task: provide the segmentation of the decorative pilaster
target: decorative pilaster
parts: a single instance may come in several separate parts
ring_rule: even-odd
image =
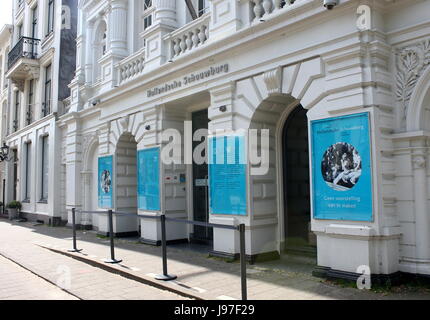
[[[82,184],[83,188],[82,189],[84,193],[83,195],[84,197],[83,206],[84,210],[91,210],[91,205],[92,197],[97,196],[92,194],[91,190],[92,176],[92,171],[82,171],[81,174]],[[82,212],[81,221],[81,225],[91,225],[92,223],[91,214],[83,213]]]
[[[419,148],[414,148],[412,155],[412,162],[414,181],[415,226],[416,228],[415,232],[416,242],[416,258],[419,260],[430,260],[430,216],[428,213],[428,203],[427,196],[428,192],[427,175],[427,143],[423,141],[423,146]]]
[[[93,51],[92,44],[92,37],[94,30],[94,25],[93,23],[89,23],[87,29],[85,45],[85,81],[86,85],[90,85],[92,81],[92,55]]]

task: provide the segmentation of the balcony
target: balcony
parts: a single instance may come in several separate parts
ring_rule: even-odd
[[[11,79],[14,84],[22,91],[23,89],[24,81],[27,80],[38,78],[39,74],[39,63],[38,59],[39,55],[39,46],[41,40],[27,37],[21,37],[17,43],[9,53],[8,56],[8,70],[6,74],[6,77]]]

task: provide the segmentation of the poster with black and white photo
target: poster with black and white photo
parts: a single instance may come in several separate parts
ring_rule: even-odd
[[[348,220],[357,221],[369,221],[373,220],[371,158],[369,124],[369,113],[364,113],[319,120],[311,121],[312,147],[312,158],[314,219]]]

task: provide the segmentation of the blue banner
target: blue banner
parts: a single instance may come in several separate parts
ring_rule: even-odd
[[[371,156],[369,124],[369,112],[357,114],[320,120],[311,121],[313,189],[313,196],[314,218],[319,219],[362,221],[373,221]]]
[[[246,166],[244,159],[245,151],[244,136],[229,136],[227,137],[218,137],[209,139],[209,192],[210,196],[209,201],[209,212],[212,214],[222,214],[243,215],[247,215],[246,194]]]
[[[100,157],[98,160],[98,206],[101,208],[113,208],[113,156],[107,156],[105,157]]]
[[[138,171],[138,208],[145,210],[152,210],[156,211],[160,210],[160,183],[159,174],[160,170],[159,163],[160,153],[159,148],[152,148],[150,149],[140,150],[137,155]]]

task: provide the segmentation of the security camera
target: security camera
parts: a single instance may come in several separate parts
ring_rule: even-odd
[[[329,10],[333,9],[338,3],[338,0],[324,0],[324,7],[325,7]]]
[[[100,103],[100,100],[93,100],[92,103],[93,107],[94,106]]]

